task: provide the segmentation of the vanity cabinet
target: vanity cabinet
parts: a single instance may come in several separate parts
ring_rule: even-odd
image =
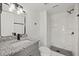
[[[35,42],[37,43],[34,43],[31,45],[27,47],[22,49],[21,51],[17,52],[12,55],[9,56],[40,56],[39,47],[39,42]]]

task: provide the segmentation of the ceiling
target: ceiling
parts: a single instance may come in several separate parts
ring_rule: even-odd
[[[74,5],[76,4],[72,3],[20,3],[24,8],[26,10],[33,10],[37,12],[45,10],[49,11],[47,12],[50,13],[54,13],[52,14],[56,13],[66,10],[70,8],[74,8]]]

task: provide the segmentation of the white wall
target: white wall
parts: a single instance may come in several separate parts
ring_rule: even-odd
[[[40,21],[39,17],[39,13],[31,10],[28,10],[26,14],[27,14],[26,17],[26,33],[28,36],[29,37],[32,39],[39,39],[39,19]],[[37,25],[33,24],[36,23],[37,23]]]
[[[47,14],[47,46],[50,47],[51,43],[51,35],[52,31],[51,27],[52,23],[51,16],[48,12]]]
[[[78,20],[78,57],[79,55],[79,17],[77,18]],[[79,3],[78,5],[78,15],[79,13]]]
[[[75,55],[77,55],[78,49],[77,51],[78,47],[77,49],[78,45],[77,47],[78,41],[78,21],[76,20],[79,20],[75,18],[77,17],[76,14],[76,10],[72,13],[74,14],[70,14],[65,11],[66,12],[62,12],[55,14],[51,14],[53,15],[49,16],[48,21],[48,23],[49,21],[48,26],[49,24],[48,29],[49,27],[48,32],[49,36],[48,37],[49,39],[48,40],[52,39],[51,40],[50,42],[49,40],[50,45],[52,45],[62,48],[72,51],[74,54]],[[74,32],[76,34],[73,35],[70,33]]]
[[[47,46],[47,11],[41,11],[40,14],[40,37],[41,43],[40,41],[41,46]]]
[[[76,37],[78,34],[77,40],[78,38],[77,42],[77,46],[76,44],[77,51],[76,52],[79,57],[79,16],[78,16],[74,18],[78,21],[76,21],[77,29],[77,33]],[[75,11],[77,16],[79,13],[79,2],[77,5],[76,3],[75,9],[77,9]]]

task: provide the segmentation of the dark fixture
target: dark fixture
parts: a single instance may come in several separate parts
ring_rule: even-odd
[[[20,34],[17,34],[17,40],[20,40]]]
[[[2,12],[2,3],[0,3],[0,15]]]
[[[36,21],[34,24],[35,25],[37,25]]]
[[[61,52],[58,50],[56,50],[56,52]]]
[[[0,29],[1,27],[1,19],[2,7],[2,3],[0,3]],[[1,35],[1,29],[0,31],[0,37]]]
[[[52,6],[52,8],[55,8],[59,6],[60,5],[56,5]]]
[[[43,3],[44,5],[48,5],[50,3]]]
[[[25,13],[25,12],[22,5],[21,5],[17,3],[3,3],[9,6],[9,11],[12,12],[15,10],[16,10],[17,14]],[[14,8],[12,8],[12,5],[14,5]]]
[[[72,35],[74,35],[74,32],[72,32]]]
[[[76,15],[79,17],[79,14]]]
[[[70,14],[72,14],[72,10],[73,11],[75,10],[73,9],[66,11]]]
[[[21,6],[20,7],[23,8],[23,5],[22,7],[21,5],[17,3],[12,3],[17,7]],[[7,3],[3,3],[5,4],[9,6],[9,4]]]
[[[13,36],[16,36],[16,33],[12,33]]]

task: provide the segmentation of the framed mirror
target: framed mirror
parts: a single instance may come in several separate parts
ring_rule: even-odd
[[[25,14],[18,15],[15,11],[14,12],[11,12],[8,10],[9,9],[9,6],[5,4],[2,4],[0,3],[1,5],[0,6],[2,7],[0,9],[1,11],[0,11],[0,36],[11,36],[12,35],[12,33],[26,34],[26,15]],[[1,9],[2,9],[2,10]]]

